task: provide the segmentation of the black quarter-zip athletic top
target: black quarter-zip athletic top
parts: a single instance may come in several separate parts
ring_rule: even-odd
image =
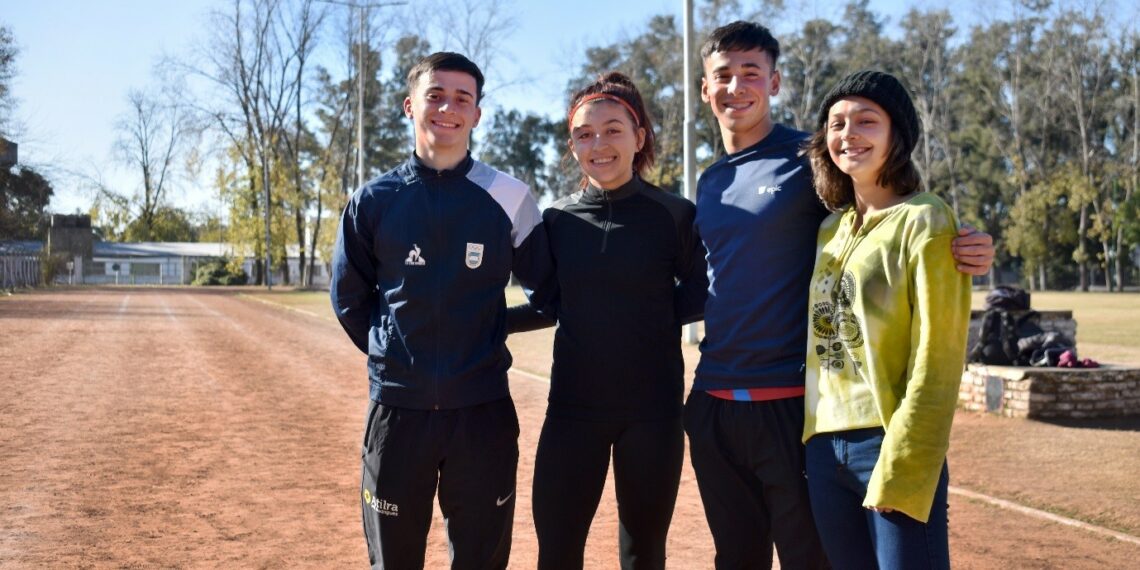
[[[542,214],[556,269],[556,293],[536,291],[532,299],[556,299],[542,311],[557,318],[548,415],[585,419],[625,419],[648,420],[676,417],[682,406],[684,365],[680,347],[680,325],[700,319],[708,291],[704,249],[693,227],[695,205],[636,178],[617,189],[606,191],[591,186],[556,202]],[[513,308],[511,327],[524,329],[533,321]]]
[[[356,346],[367,354],[371,399],[385,405],[416,409],[456,409],[508,397],[507,374],[512,359],[505,345],[506,327],[505,288],[512,272],[529,290],[551,290],[543,282],[551,278],[552,265],[539,211],[527,185],[469,156],[454,169],[441,171],[429,168],[414,155],[406,163],[358,188],[344,210],[333,255],[330,296],[337,318]]]

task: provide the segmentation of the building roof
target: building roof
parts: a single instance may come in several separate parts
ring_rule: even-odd
[[[43,247],[42,242],[30,240],[18,241],[0,241],[0,255],[38,255]]]
[[[129,243],[107,242],[95,242],[93,255],[103,257],[225,257],[233,254],[233,249],[230,244],[213,242],[139,242]]]
[[[234,246],[228,243],[212,242],[140,242],[128,243],[97,241],[93,242],[93,256],[100,257],[228,257],[236,255]],[[0,254],[11,255],[38,255],[44,248],[43,242],[28,240],[26,241],[0,241]],[[296,244],[290,244],[286,247],[289,258],[299,257],[299,250]],[[317,259],[321,259],[318,252]],[[247,252],[246,257],[251,256]]]

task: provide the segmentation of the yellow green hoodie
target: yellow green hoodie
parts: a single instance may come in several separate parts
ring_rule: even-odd
[[[946,452],[963,367],[970,302],[970,278],[956,270],[950,244],[957,232],[957,221],[950,206],[933,194],[920,193],[900,204],[865,216],[861,229],[851,232],[857,215],[853,207],[831,214],[820,226],[815,267],[810,290],[804,441],[816,434],[882,426],[885,433],[880,455],[869,482],[863,506],[890,507],[926,523]]]

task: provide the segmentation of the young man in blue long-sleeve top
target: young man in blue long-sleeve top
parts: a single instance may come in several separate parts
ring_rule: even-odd
[[[334,252],[330,295],[335,313],[350,338],[368,357],[370,400],[362,452],[362,504],[364,529],[373,568],[422,568],[436,485],[455,568],[505,568],[509,555],[514,506],[519,427],[506,379],[511,358],[505,344],[506,316],[504,289],[512,272],[527,289],[535,289],[552,274],[549,252],[538,208],[526,184],[469,157],[469,134],[479,122],[483,77],[477,66],[462,55],[443,52],[429,56],[410,69],[404,110],[415,126],[415,152],[404,164],[357,189],[344,210]]]

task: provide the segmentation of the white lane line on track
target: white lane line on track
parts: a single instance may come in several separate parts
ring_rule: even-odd
[[[162,305],[163,310],[170,321],[171,322],[178,322],[172,311],[169,305],[165,296],[161,296],[159,299]]]
[[[1140,546],[1140,538],[1102,527],[1015,503],[1007,500],[1001,499],[954,486],[950,486],[948,490],[952,494],[988,503],[998,507],[1018,512],[1026,515],[1077,528]]]
[[[118,316],[121,318],[125,313],[131,299],[131,295],[127,294],[123,299],[118,309]]]
[[[271,306],[295,312],[301,314],[320,319],[325,320],[325,317],[312,312],[261,298],[245,294],[239,294],[240,298],[252,300]]]
[[[548,377],[521,370],[513,367],[508,370],[508,374],[516,374],[527,378],[533,380],[549,384],[550,380]]]

